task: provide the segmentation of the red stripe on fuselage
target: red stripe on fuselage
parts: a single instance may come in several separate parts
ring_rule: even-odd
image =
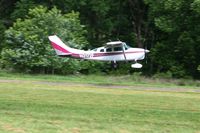
[[[123,52],[111,52],[107,53],[94,53],[92,54],[94,55],[89,58],[96,57],[110,56],[120,55],[123,55]],[[71,57],[76,58],[83,58],[81,55],[83,54],[72,53],[71,56]],[[131,52],[125,52],[125,54],[129,54],[140,53],[144,53],[144,51],[133,51]]]
[[[122,54],[123,55],[125,53],[122,52],[110,52],[108,53],[94,53],[93,57],[107,56],[121,55]],[[144,53],[144,51],[133,51],[131,52],[125,52],[126,55],[127,54],[140,53]]]

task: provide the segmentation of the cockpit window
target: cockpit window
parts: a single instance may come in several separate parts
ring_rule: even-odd
[[[122,51],[122,47],[121,46],[119,47],[114,47],[114,51]]]
[[[111,52],[112,50],[112,48],[108,48],[107,47],[106,52]]]
[[[100,52],[104,52],[104,49],[100,49]]]

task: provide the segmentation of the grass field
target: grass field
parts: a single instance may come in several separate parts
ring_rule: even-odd
[[[55,81],[52,77],[48,78],[25,76],[9,76],[1,75],[0,80],[0,133],[200,133],[200,88],[182,87],[173,85],[169,86],[160,84],[153,86],[154,85],[149,86],[148,84],[142,85],[143,84],[136,85],[129,83],[127,86],[123,84],[119,86],[119,82],[115,83],[115,78],[112,79],[112,84],[108,84],[111,79],[110,77],[102,77],[100,84],[94,79],[95,83],[89,83],[93,79],[87,80],[87,76],[80,78],[69,77],[67,78],[55,77]],[[102,84],[104,80],[106,84]]]

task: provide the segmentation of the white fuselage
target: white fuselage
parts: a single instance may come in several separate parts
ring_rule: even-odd
[[[144,59],[146,50],[139,48],[130,48],[124,49],[124,53],[122,49],[124,47],[107,47],[109,48],[103,47],[101,47],[90,51],[84,51],[82,50],[78,52],[79,51],[72,51],[71,57],[84,59],[91,60],[108,61],[123,61],[127,60],[128,61],[135,61]]]
[[[106,61],[115,61],[113,62],[120,61],[133,61],[137,62],[137,60],[141,60],[145,58],[145,53],[147,53],[150,51],[140,48],[132,48],[127,45],[123,42],[119,41],[111,42],[106,43],[106,45],[105,47],[101,47],[91,50],[87,51],[75,49],[68,46],[63,43],[60,38],[59,38],[55,35],[51,36],[49,36],[49,40],[51,41],[52,46],[55,50],[57,54],[58,55],[64,57],[69,57],[83,59],[91,60]],[[138,65],[137,63],[136,65]]]

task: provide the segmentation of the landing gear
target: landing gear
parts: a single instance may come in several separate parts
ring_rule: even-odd
[[[111,67],[115,69],[117,68],[117,64],[116,61],[111,61]]]
[[[136,60],[135,63],[130,66],[133,68],[142,68],[142,64],[138,63],[137,62]]]
[[[132,64],[131,67],[134,68],[142,68],[142,64],[136,63],[134,64]]]

